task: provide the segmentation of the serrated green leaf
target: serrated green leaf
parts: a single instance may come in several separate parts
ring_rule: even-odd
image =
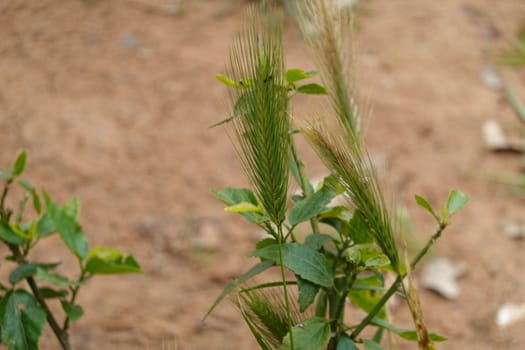
[[[69,319],[73,322],[77,321],[79,318],[83,316],[84,312],[81,306],[62,300],[61,303],[63,309]]]
[[[86,271],[93,274],[112,274],[135,273],[142,273],[142,269],[135,259],[131,255],[127,255],[113,248],[97,247],[90,251],[87,257],[87,262],[85,268]]]
[[[312,283],[297,276],[297,283],[299,294],[298,299],[301,313],[305,311],[314,301],[317,294],[320,288],[320,286]]]
[[[332,241],[334,239],[330,236],[325,234],[319,234],[315,233],[307,236],[305,240],[304,244],[308,246],[314,250],[317,251],[321,248],[328,242]]]
[[[307,94],[327,94],[326,89],[322,86],[316,83],[309,83],[311,84],[306,84],[298,87],[295,89],[299,92]]]
[[[347,335],[343,334],[338,337],[336,350],[359,350],[352,339]]]
[[[452,190],[449,195],[447,202],[447,211],[450,217],[459,211],[468,203],[469,199],[468,195],[456,190]]]
[[[22,174],[25,168],[26,163],[27,155],[25,151],[22,151],[17,158],[12,168],[11,173],[13,177],[16,177]]]
[[[248,280],[257,275],[261,273],[274,265],[274,261],[267,260],[261,262],[254,266],[247,272],[235,280],[228,283],[219,296],[214,302],[204,317],[205,320],[209,315],[222,300],[238,286],[244,283]]]
[[[363,344],[365,348],[365,350],[384,350],[384,348],[379,344],[374,341],[365,339],[364,341],[363,339]]]
[[[295,225],[302,222],[306,221],[317,216],[320,212],[324,210],[327,204],[334,198],[335,194],[331,189],[323,188],[295,204],[290,211],[289,217],[289,221],[291,225]]]
[[[2,343],[6,345],[9,350],[33,350],[38,349],[38,340],[42,332],[46,319],[45,313],[37,304],[32,295],[22,290],[8,291],[0,301],[0,323]]]
[[[79,260],[83,260],[87,256],[88,250],[88,244],[81,227],[74,218],[70,216],[66,210],[59,208],[44,191],[43,194],[47,209],[47,214],[53,225],[60,236],[69,249]]]
[[[324,255],[303,244],[295,243],[290,243],[282,246],[283,265],[290,270],[304,279],[319,285],[330,288],[333,284],[333,274]],[[258,250],[249,255],[253,257],[258,257],[271,260],[280,265],[279,252],[279,245],[271,245]]]
[[[0,222],[0,239],[5,240],[3,241],[7,242],[11,244],[18,245],[24,244],[25,240],[14,232],[12,230],[5,222]]]
[[[439,222],[441,221],[440,217],[438,216],[432,207],[426,199],[419,195],[415,195],[415,199],[418,205],[425,209],[426,210]]]
[[[329,341],[331,334],[329,321],[323,318],[317,317],[309,318],[301,324],[294,326],[292,330],[294,345],[294,349],[291,348],[290,341],[290,333],[285,337],[281,349],[284,350],[324,350]]]
[[[297,68],[291,68],[286,71],[285,76],[286,81],[290,84],[292,84],[298,81],[310,78],[316,76],[315,72],[306,72],[301,69]]]
[[[64,289],[57,290],[47,287],[41,287],[43,288],[39,288],[39,292],[42,297],[46,299],[59,298],[63,298],[67,297],[68,293],[68,291]]]
[[[383,319],[373,318],[370,324],[374,325],[381,328],[386,329],[394,333],[407,340],[412,341],[417,341],[418,339],[417,331],[413,330],[405,329],[396,327],[389,323],[387,320]],[[433,341],[441,342],[447,340],[447,338],[442,336],[435,333],[429,333],[429,338]]]

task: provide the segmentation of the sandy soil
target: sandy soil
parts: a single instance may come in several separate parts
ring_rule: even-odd
[[[232,307],[225,302],[203,325],[201,319],[224,285],[253,263],[245,256],[257,238],[257,232],[241,220],[222,212],[222,206],[210,194],[210,189],[246,185],[230,141],[223,129],[207,128],[227,115],[226,91],[213,77],[223,69],[232,36],[240,24],[243,3],[227,11],[231,0],[188,0],[182,13],[176,12],[176,0],[53,1],[1,1],[0,7],[0,127],[2,131],[0,167],[7,168],[21,148],[30,152],[26,177],[61,201],[74,193],[82,204],[81,222],[92,245],[115,246],[133,253],[144,266],[144,275],[92,279],[78,297],[87,314],[72,327],[74,349],[255,349],[248,331]],[[525,17],[525,6],[522,0],[493,1],[489,0],[393,1],[365,0],[359,19],[360,80],[372,112],[366,123],[366,137],[372,153],[383,155],[387,161],[385,182],[399,204],[407,208],[421,240],[433,232],[432,219],[414,204],[413,193],[420,193],[437,205],[443,202],[450,188],[458,188],[472,196],[471,204],[455,220],[437,247],[437,253],[468,267],[468,273],[460,279],[461,297],[451,302],[431,292],[422,292],[422,301],[429,328],[450,338],[443,349],[519,349],[525,344],[524,321],[500,330],[495,323],[496,311],[504,302],[525,302],[524,242],[504,236],[499,225],[506,220],[523,220],[523,202],[513,197],[508,189],[471,174],[483,170],[519,170],[518,157],[491,154],[485,150],[479,133],[483,120],[497,117],[512,133],[519,125],[499,91],[483,84],[482,70],[491,63],[490,50],[506,46]],[[314,68],[294,28],[288,24],[287,57],[290,67]],[[524,72],[505,68],[503,76],[514,82],[520,96],[525,96]],[[52,239],[36,255],[60,258],[65,254]],[[314,177],[323,169],[307,151],[308,171]],[[42,349],[58,348],[48,328],[42,339]],[[406,323],[406,314],[395,312],[400,324]],[[10,265],[1,265],[4,275]]]

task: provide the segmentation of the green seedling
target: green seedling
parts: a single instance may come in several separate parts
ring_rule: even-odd
[[[81,288],[88,280],[97,275],[132,273],[142,273],[141,267],[133,257],[113,248],[97,247],[90,249],[82,228],[78,221],[80,207],[77,199],[73,197],[61,206],[53,201],[44,190],[40,194],[31,183],[20,178],[25,168],[27,156],[25,150],[17,158],[10,171],[0,170],[0,178],[4,183],[3,190],[0,201],[0,242],[6,246],[8,254],[4,258],[6,267],[14,264],[7,280],[0,283],[0,342],[10,350],[34,350],[39,348],[38,344],[45,322],[49,324],[59,343],[61,349],[68,350],[72,349],[69,338],[70,324],[83,316],[84,310],[76,301]],[[53,235],[58,235],[67,248],[76,259],[79,271],[77,276],[73,279],[55,271],[61,262],[53,261],[38,261],[32,258],[31,252],[38,243]],[[25,191],[16,211],[8,208],[6,200],[12,186],[20,186]],[[31,200],[35,215],[33,219],[26,219],[25,215],[26,203]],[[49,306],[53,303],[58,303],[63,310],[61,315]]]
[[[212,193],[227,206],[225,211],[237,213],[267,233],[250,255],[259,261],[242,276],[228,284],[212,306],[208,314],[227,296],[236,305],[262,350],[307,350],[382,349],[382,334],[389,332],[418,343],[420,349],[434,349],[434,341],[444,341],[444,337],[428,332],[421,315],[421,308],[414,286],[406,287],[402,283],[450,223],[451,219],[468,201],[468,197],[457,190],[452,191],[441,211],[437,211],[421,196],[416,197],[416,202],[431,214],[437,225],[436,232],[410,262],[402,258],[395,241],[395,234],[398,226],[390,209],[386,206],[381,187],[362,140],[360,131],[361,115],[357,103],[356,85],[346,67],[345,41],[352,30],[348,14],[332,6],[330,1],[315,0],[290,2],[304,36],[312,49],[319,74],[295,68],[285,70],[281,18],[267,6],[255,6],[250,9],[244,26],[234,42],[225,74],[216,77],[229,88],[232,110],[230,117],[220,123],[232,128],[237,151],[252,188],[228,188]],[[338,127],[332,130],[324,121],[293,127],[289,112],[289,101],[298,93],[326,94],[328,108],[323,113],[334,117]],[[315,189],[305,174],[305,166],[295,144],[300,135],[305,138],[331,173]],[[401,329],[389,323],[386,302],[396,293],[405,296],[417,330]],[[367,314],[359,323],[349,323],[346,314],[349,305],[362,309]],[[254,278],[271,269],[277,269],[281,279],[264,283],[256,282]],[[348,205],[331,205],[332,198],[343,193],[348,197]],[[290,181],[295,182],[303,193],[288,198]],[[385,285],[384,273],[394,273],[397,277],[393,284]],[[307,237],[298,234],[299,226],[309,225]],[[370,338],[363,338],[362,331],[368,328],[375,330]],[[320,83],[303,83],[315,77],[320,79]]]

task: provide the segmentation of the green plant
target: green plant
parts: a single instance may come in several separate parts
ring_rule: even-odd
[[[226,74],[217,75],[218,80],[228,86],[233,108],[232,116],[217,124],[231,123],[240,160],[253,188],[226,188],[213,194],[227,206],[225,211],[238,213],[267,233],[268,237],[260,241],[250,255],[260,261],[242,276],[227,285],[208,313],[227,295],[234,302],[262,349],[289,349],[328,350],[355,349],[361,343],[367,350],[382,349],[380,343],[385,330],[410,340],[417,340],[421,349],[434,349],[433,341],[445,339],[427,331],[410,273],[448,225],[451,217],[467,203],[469,197],[455,190],[451,192],[441,212],[437,213],[423,197],[416,195],[416,202],[433,216],[438,226],[436,232],[411,262],[406,261],[397,248],[394,237],[397,225],[386,205],[376,174],[362,142],[360,130],[360,111],[357,104],[356,85],[348,76],[345,39],[351,30],[349,17],[324,0],[296,1],[294,10],[303,33],[312,48],[322,84],[302,82],[318,74],[297,69],[285,69],[280,18],[266,6],[252,7],[239,35],[234,41]],[[335,116],[337,128],[331,129],[323,120],[294,129],[288,110],[288,102],[297,93],[327,94],[329,109],[324,111]],[[295,145],[295,137],[300,134],[306,139],[331,172],[315,189],[306,176],[303,163]],[[416,326],[416,331],[397,328],[389,323],[386,303],[397,292],[405,297]],[[348,324],[345,315],[349,305],[360,308],[368,314],[358,324]],[[272,268],[278,268],[280,280],[264,283],[255,283],[253,278]],[[301,189],[303,194],[292,196],[292,203],[288,201],[288,185],[292,178]],[[347,195],[349,202],[347,206],[329,204],[339,194]],[[377,329],[372,339],[362,339],[361,332],[368,327]],[[310,225],[305,239],[298,236],[298,226],[305,223]],[[385,286],[384,273],[394,273],[397,277],[391,286]],[[408,276],[408,285],[401,283]]]
[[[74,197],[61,206],[54,202],[44,190],[41,196],[31,183],[20,178],[26,166],[26,153],[24,150],[17,158],[10,171],[0,171],[0,177],[4,182],[3,190],[0,201],[0,241],[7,247],[9,255],[5,257],[6,265],[15,265],[6,281],[0,284],[0,320],[1,342],[10,350],[31,350],[38,349],[38,342],[46,320],[54,333],[62,349],[70,349],[69,332],[70,323],[78,320],[84,312],[81,306],[77,304],[77,297],[81,287],[93,276],[105,274],[138,273],[142,271],[136,260],[132,257],[112,248],[96,247],[90,250],[88,244],[78,220],[79,212],[79,201]],[[51,261],[36,261],[30,253],[41,240],[57,234],[68,249],[75,256],[79,269],[78,277],[72,279],[55,271],[61,262]],[[23,190],[24,194],[15,211],[7,207],[7,198],[12,186],[18,186]],[[48,304],[59,302],[64,313],[63,320],[60,324],[59,319]],[[31,197],[36,218],[27,220],[24,215],[27,203]],[[28,288],[24,289],[24,281]],[[42,197],[45,207],[42,206]]]

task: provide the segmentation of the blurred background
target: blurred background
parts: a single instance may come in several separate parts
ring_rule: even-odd
[[[255,344],[234,308],[225,301],[203,324],[201,320],[225,284],[255,263],[245,256],[261,236],[257,230],[232,214],[224,213],[222,204],[212,197],[209,190],[248,185],[225,128],[208,128],[228,115],[228,91],[213,77],[224,69],[232,37],[241,24],[243,10],[250,2],[239,0],[103,0],[37,1],[12,0],[0,2],[0,168],[8,168],[22,148],[29,152],[25,177],[60,202],[75,194],[82,206],[80,220],[91,245],[113,246],[133,253],[144,269],[145,274],[92,279],[77,300],[85,308],[85,316],[72,326],[72,341],[75,349],[255,349]],[[498,54],[519,44],[519,29],[525,29],[525,1],[468,0],[412,1],[361,0],[357,5],[357,73],[367,112],[364,121],[365,139],[373,156],[381,160],[384,184],[413,228],[413,239],[423,241],[434,231],[433,219],[414,203],[414,194],[421,194],[437,206],[444,202],[451,187],[471,195],[470,205],[455,217],[431,256],[445,260],[445,270],[419,279],[441,280],[456,292],[448,294],[430,283],[420,286],[424,315],[431,330],[449,337],[444,349],[517,349],[525,342],[524,319],[497,323],[502,307],[511,305],[516,315],[525,313],[525,253],[523,201],[518,182],[511,186],[499,183],[509,173],[523,181],[519,150],[493,152],[483,137],[482,128],[487,120],[494,120],[507,136],[523,140],[523,126],[504,94],[504,84],[511,84],[517,96],[525,100],[525,69],[501,64]],[[288,66],[314,70],[309,54],[288,14],[285,43]],[[323,175],[322,167],[301,143],[310,177]],[[308,111],[315,100],[299,99],[293,113],[309,119]],[[403,306],[393,307],[394,323],[402,325],[409,321]],[[42,248],[41,254],[63,259],[53,240]],[[42,349],[59,348],[48,328],[42,339]]]

